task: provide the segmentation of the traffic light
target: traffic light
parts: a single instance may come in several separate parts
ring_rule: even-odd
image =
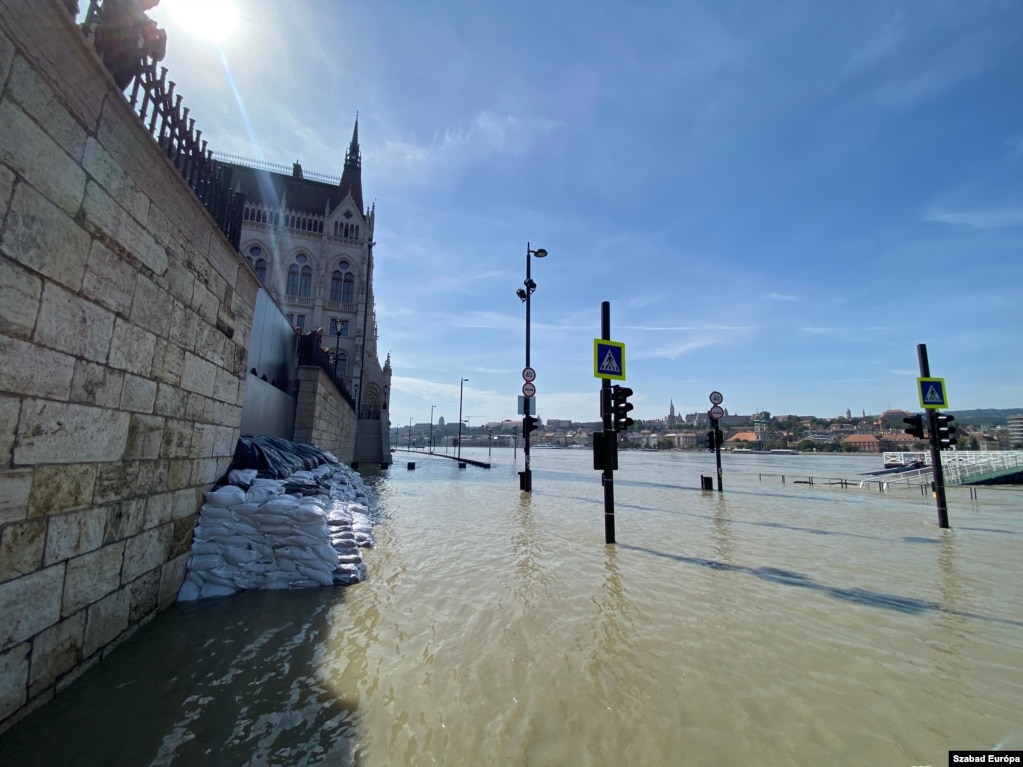
[[[634,393],[632,389],[615,384],[612,388],[613,416],[614,426],[616,431],[626,431],[635,421],[628,417],[628,412],[634,409],[633,405],[626,400]]]
[[[938,446],[940,450],[946,449],[957,443],[957,438],[954,436],[957,431],[956,427],[952,426],[951,422],[955,420],[953,415],[939,414],[936,417]]]
[[[707,439],[708,449],[710,452],[714,452],[716,447],[716,434],[715,429],[707,432]]]
[[[903,422],[910,425],[910,428],[905,428],[904,432],[920,440],[924,439],[923,415],[917,414],[905,418],[904,417]]]
[[[525,415],[523,421],[523,432],[526,434],[538,429],[539,421],[537,417],[530,415]]]

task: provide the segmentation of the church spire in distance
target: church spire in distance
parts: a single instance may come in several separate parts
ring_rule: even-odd
[[[358,208],[360,214],[364,214],[361,180],[361,151],[358,136],[358,114],[357,112],[352,137],[349,147],[346,153],[344,167],[340,183],[340,191],[342,199],[350,193]]]

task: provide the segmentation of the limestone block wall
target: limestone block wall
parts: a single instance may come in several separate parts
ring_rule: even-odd
[[[294,440],[313,444],[332,453],[343,463],[350,464],[354,457],[356,434],[358,422],[353,408],[340,395],[327,374],[319,366],[303,365],[298,368],[298,394],[296,406],[295,431]]]
[[[62,0],[0,0],[0,569],[0,732],[65,686],[174,598],[181,581],[201,494],[227,469],[238,437],[250,330],[258,282],[148,135],[78,31]]]

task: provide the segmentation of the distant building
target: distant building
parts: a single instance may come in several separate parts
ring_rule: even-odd
[[[1009,416],[1007,420],[1008,428],[1008,432],[1010,447],[1014,448],[1023,449],[1023,414]]]
[[[868,434],[852,434],[842,440],[842,444],[858,452],[873,453],[877,453],[881,452],[881,448],[879,440],[874,435]]]

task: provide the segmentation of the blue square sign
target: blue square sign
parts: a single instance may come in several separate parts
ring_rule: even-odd
[[[601,339],[594,339],[594,376],[603,379],[625,380],[625,343]]]
[[[948,403],[944,378],[919,377],[917,380],[918,384],[918,390],[921,407],[927,409],[948,409]]]

